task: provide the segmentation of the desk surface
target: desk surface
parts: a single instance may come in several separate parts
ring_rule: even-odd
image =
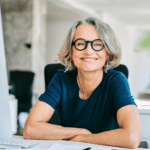
[[[100,145],[86,143],[80,142],[67,141],[63,140],[27,140],[22,137],[24,136],[13,136],[13,139],[11,140],[16,140],[17,138],[17,140],[26,142],[31,143],[38,143],[40,144],[32,149],[47,149],[51,146],[56,143],[66,145],[72,145],[83,146],[87,146],[91,147],[94,146],[92,147],[107,148],[111,149],[124,150],[131,150],[129,149],[117,147],[108,146]],[[140,148],[135,149],[138,150],[145,150],[147,149]]]

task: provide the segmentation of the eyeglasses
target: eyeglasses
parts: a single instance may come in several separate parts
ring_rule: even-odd
[[[72,42],[72,46],[73,44],[77,50],[82,51],[87,48],[87,44],[90,43],[91,43],[91,46],[94,51],[101,51],[104,47],[104,45],[101,39],[96,39],[92,41],[87,41],[81,38],[78,39],[74,42]]]

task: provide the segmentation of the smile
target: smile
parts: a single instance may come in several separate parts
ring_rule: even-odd
[[[98,59],[96,58],[91,58],[93,59],[89,58],[81,58],[82,60],[89,61],[94,61]]]

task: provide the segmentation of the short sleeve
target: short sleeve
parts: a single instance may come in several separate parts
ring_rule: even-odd
[[[123,73],[119,72],[118,71],[115,76],[112,83],[113,94],[112,99],[113,97],[113,103],[116,110],[116,111],[120,109],[122,107],[128,105],[136,105],[136,103],[135,103],[132,95],[131,94],[127,78],[125,77]]]
[[[61,96],[61,81],[59,73],[57,72],[48,85],[48,87],[47,87],[45,92],[39,97],[39,100],[43,101],[50,105],[55,109],[57,108],[60,102]]]

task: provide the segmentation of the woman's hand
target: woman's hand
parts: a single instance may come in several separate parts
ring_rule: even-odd
[[[89,130],[85,129],[82,129],[81,134],[92,134]]]
[[[84,136],[92,134],[89,130],[85,129],[82,129],[82,133],[81,134],[76,136],[69,140],[70,141],[82,142],[82,140],[84,137]]]
[[[68,141],[71,141],[82,142],[82,135],[77,135],[79,136],[76,136],[73,138]]]

